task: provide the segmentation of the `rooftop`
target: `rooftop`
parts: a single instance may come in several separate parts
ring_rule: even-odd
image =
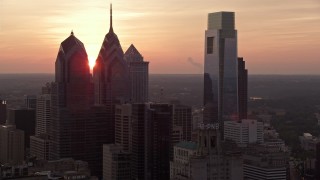
[[[190,141],[183,141],[178,143],[174,146],[178,147],[192,150],[196,150],[198,146],[197,143]]]

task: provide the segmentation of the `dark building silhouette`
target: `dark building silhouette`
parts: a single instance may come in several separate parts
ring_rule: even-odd
[[[317,143],[316,146],[316,162],[315,166],[316,178],[318,180],[320,180],[320,143]]]
[[[97,104],[108,105],[117,103],[121,103],[130,101],[131,95],[130,81],[128,65],[124,59],[124,54],[118,38],[116,34],[114,33],[112,23],[112,5],[110,11],[110,27],[109,31],[106,35],[99,53],[95,66],[93,70],[95,87],[94,89],[95,93],[95,103]]]
[[[131,153],[131,171],[133,179],[160,179],[158,180],[166,179],[170,179],[170,148],[172,148],[171,137],[173,117],[173,109],[172,105],[166,104],[132,104],[131,129],[131,137],[129,145],[129,149]]]
[[[132,43],[126,52],[125,51],[124,58],[127,63],[129,68],[129,69],[131,85],[131,99],[132,103],[143,103],[148,102],[148,86],[149,72],[148,68],[149,62],[144,61],[142,56],[138,51]]]
[[[248,72],[246,68],[245,67],[245,62],[241,56],[239,59],[238,57],[238,96],[239,100],[238,98],[239,105],[238,103],[239,115],[239,120],[246,119],[247,119],[247,113],[248,95]]]
[[[174,112],[173,110],[174,114],[173,125],[176,126],[181,127],[182,130],[181,135],[181,140],[186,141],[191,141],[191,137],[192,121],[192,109],[190,106],[179,104],[181,103],[175,103],[174,105],[173,103]]]
[[[1,100],[0,98],[0,125],[4,125],[6,123],[7,113],[7,105],[5,100]]]
[[[35,109],[27,109],[23,108],[21,109],[9,109],[8,112],[8,119],[7,123],[8,123],[11,125],[16,125],[16,129],[19,129],[24,131],[24,135],[25,141],[24,146],[25,144],[25,148],[29,148],[30,146],[30,136],[34,135],[35,133],[35,126],[36,114]]]
[[[50,150],[50,159],[58,159],[71,157],[77,160],[83,160],[88,162],[91,170],[92,174],[101,176],[102,164],[102,145],[105,143],[109,143],[108,138],[108,128],[109,126],[105,108],[100,106],[94,106],[94,101],[93,84],[88,61],[87,53],[83,44],[72,32],[68,38],[62,42],[59,50],[55,65],[55,81],[52,85],[51,107],[52,119],[51,126],[49,133],[51,139]]]

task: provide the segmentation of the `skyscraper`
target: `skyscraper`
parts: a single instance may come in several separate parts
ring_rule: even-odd
[[[82,158],[85,154],[85,145],[86,121],[87,121],[90,108],[93,104],[93,85],[90,76],[90,72],[87,55],[85,48],[82,42],[76,38],[73,33],[65,40],[61,44],[56,61],[55,74],[55,83],[53,84],[52,95],[52,123],[51,134],[53,139],[52,148],[52,159],[58,159],[66,157]]]
[[[129,74],[129,69],[127,64],[124,58],[124,54],[117,35],[113,32],[112,17],[112,4],[110,10],[110,25],[109,32],[107,33],[103,42],[93,70],[94,79],[95,103],[110,106],[110,104],[121,103],[130,101],[131,95],[131,86]]]
[[[212,123],[216,122],[220,123],[220,126],[223,126],[222,121],[227,120],[237,120],[239,111],[238,108],[238,72],[237,49],[237,32],[235,28],[234,12],[218,12],[208,14],[208,26],[205,35],[205,55],[204,78],[204,123]]]
[[[239,57],[238,60],[238,98],[239,102],[238,106],[239,112],[239,120],[246,119],[247,119],[247,113],[248,95],[248,72],[246,68],[245,67],[245,62],[242,57]]]
[[[0,98],[0,125],[4,125],[6,123],[7,113],[7,105],[5,100],[1,100]]]
[[[148,69],[149,62],[144,61],[142,56],[138,51],[132,43],[131,45],[125,53],[124,58],[127,63],[129,67],[130,78],[131,82],[131,95],[132,93],[131,101],[134,103],[144,103],[148,101],[148,78],[149,74]]]
[[[19,165],[23,163],[25,150],[24,149],[24,132],[21,130],[16,128],[14,124],[10,125],[1,125],[0,128],[0,162],[3,164],[9,163],[12,165]]]
[[[173,109],[172,105],[166,104],[151,104],[146,103],[142,104],[132,104],[131,129],[131,136],[129,146],[130,151],[131,155],[132,179],[169,179],[170,173],[170,154],[172,146],[171,139],[172,128],[173,118]]]

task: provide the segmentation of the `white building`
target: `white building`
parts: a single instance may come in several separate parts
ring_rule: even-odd
[[[103,147],[103,179],[106,180],[119,180],[117,179],[126,180],[131,180],[130,165],[130,155],[127,151],[123,151],[123,149],[121,145],[113,144],[104,144]]]
[[[264,142],[263,135],[263,123],[256,120],[253,120],[245,119],[240,122],[236,121],[224,121],[224,139],[227,140],[227,139],[235,141],[239,146],[247,146],[247,144],[252,143],[262,143]]]
[[[300,144],[303,149],[308,151],[309,150],[315,151],[316,149],[316,144],[320,142],[320,139],[316,137],[309,133],[303,133],[303,136],[299,136]]]

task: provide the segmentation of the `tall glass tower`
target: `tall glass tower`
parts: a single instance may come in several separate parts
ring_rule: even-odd
[[[208,26],[205,32],[205,55],[204,78],[204,124],[219,123],[221,127],[224,120],[238,120],[238,71],[237,48],[237,32],[235,28],[234,12],[217,12],[208,14]]]

